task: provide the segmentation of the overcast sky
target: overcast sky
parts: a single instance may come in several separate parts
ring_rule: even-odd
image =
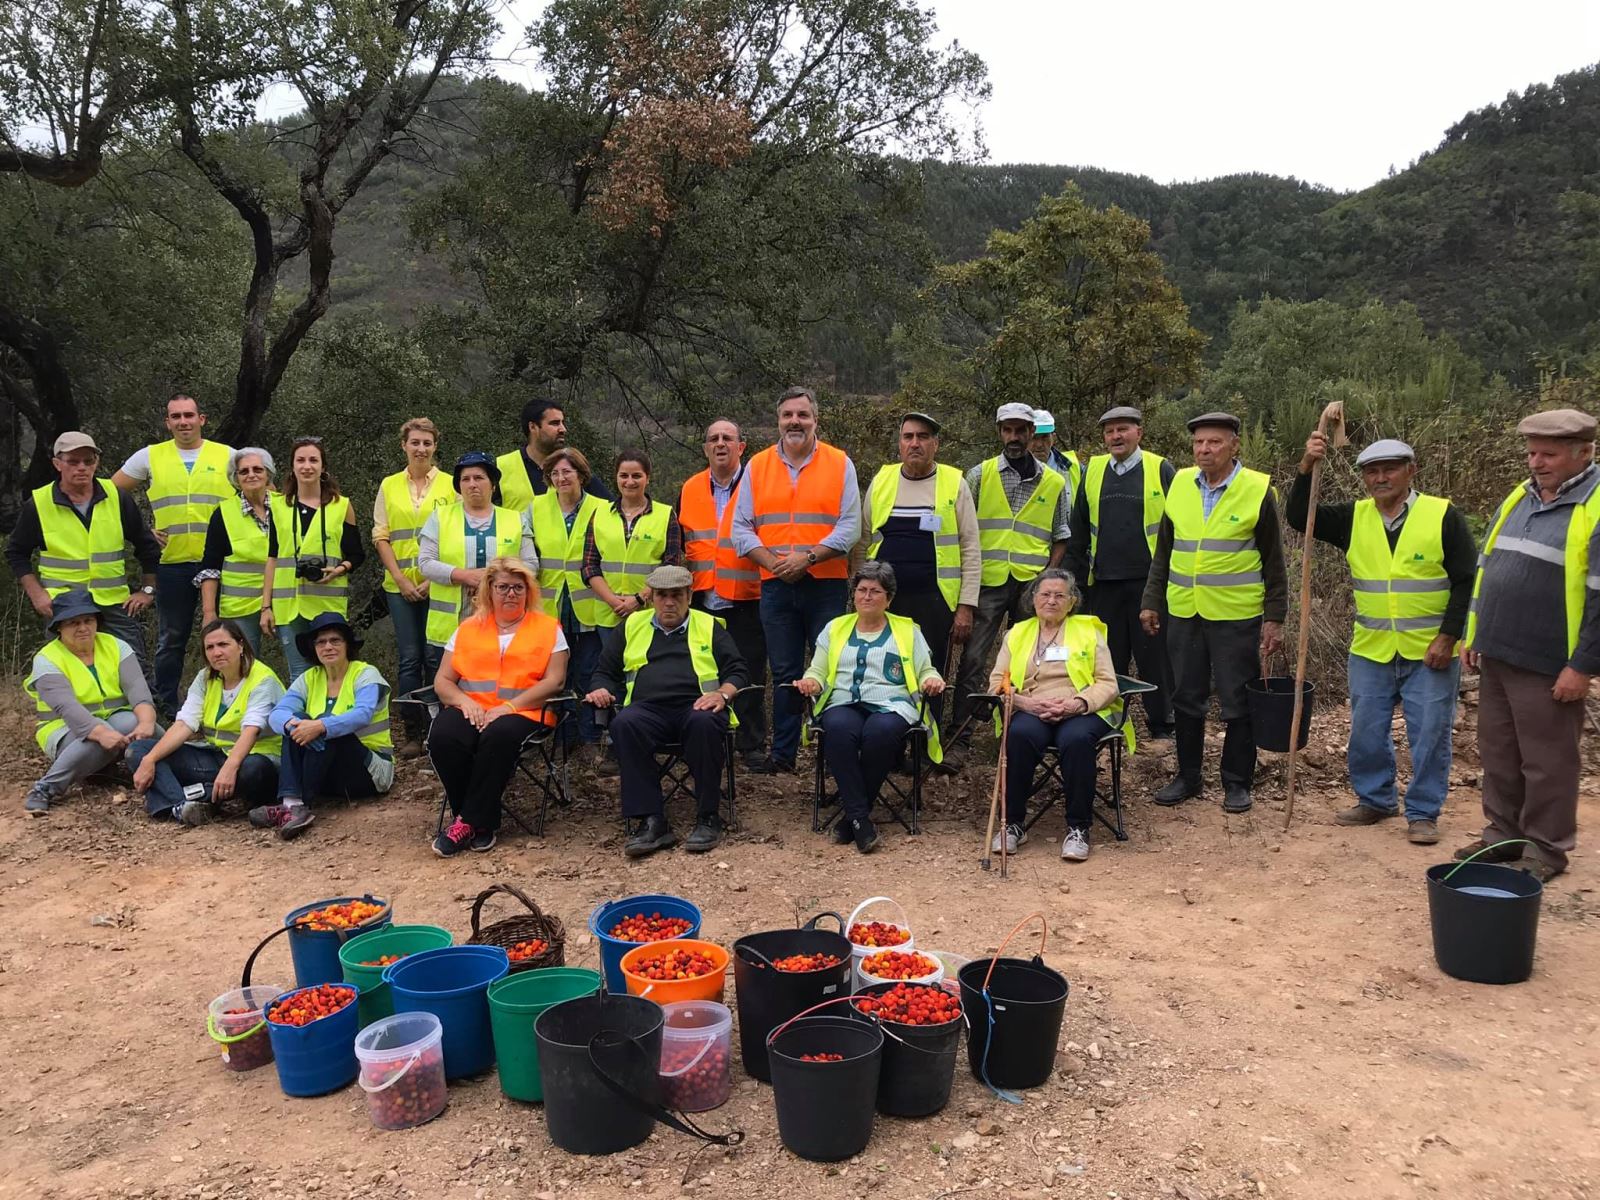
[[[934,5],[942,34],[977,52],[988,64],[994,96],[979,112],[991,162],[1031,162],[1092,166],[1147,175],[1163,183],[1251,171],[1288,175],[1344,190],[1363,188],[1436,146],[1446,127],[1470,110],[1503,100],[1507,93],[1600,60],[1600,0],[1344,0],[1340,3],[1251,0],[1147,0],[1139,4],[1052,0],[938,0]],[[533,82],[528,57],[509,36],[500,48],[503,75]],[[544,6],[542,0],[506,0],[503,22],[519,33]]]

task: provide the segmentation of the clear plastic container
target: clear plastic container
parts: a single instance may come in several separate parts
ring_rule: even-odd
[[[273,1062],[274,1056],[263,1010],[285,989],[273,984],[258,984],[247,987],[231,989],[211,1001],[208,1007],[207,1031],[220,1048],[222,1063],[226,1069],[239,1072],[249,1071]]]
[[[972,961],[970,957],[951,952],[932,949],[919,951],[935,959],[943,966],[944,976],[940,984],[944,990],[959,996],[960,992],[958,977],[961,967]]]
[[[442,1043],[444,1027],[437,1016],[428,1012],[407,1012],[381,1019],[365,1028],[356,1037],[354,1049],[360,1064],[359,1084],[367,1094],[370,1118],[377,1127],[387,1130],[404,1129],[423,1124],[443,1112],[447,1103],[447,1086]]]
[[[662,1006],[663,1024],[660,1074],[663,1102],[669,1107],[692,1113],[717,1108],[729,1099],[732,1085],[731,1033],[732,1013],[726,1005],[710,1001],[693,1000],[669,1003]]]

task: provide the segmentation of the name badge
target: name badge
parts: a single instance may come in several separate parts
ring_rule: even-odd
[[[1053,645],[1046,648],[1044,656],[1045,661],[1056,662],[1064,662],[1068,660],[1069,654],[1067,647],[1059,645]]]
[[[942,527],[941,517],[936,513],[932,512],[924,512],[919,514],[919,530],[925,532],[938,532]]]

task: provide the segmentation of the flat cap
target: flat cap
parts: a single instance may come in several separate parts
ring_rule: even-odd
[[[1099,419],[1099,424],[1103,425],[1116,421],[1127,421],[1142,425],[1142,411],[1134,406],[1116,406],[1103,413]]]
[[[1050,411],[1036,408],[1033,412],[1033,418],[1036,434],[1053,433],[1055,429],[1055,423],[1053,415]]]
[[[692,587],[693,577],[690,571],[682,566],[662,565],[654,569],[646,579],[647,586],[654,590],[663,590],[686,589]]]
[[[1381,439],[1372,443],[1360,452],[1356,459],[1356,466],[1361,467],[1375,462],[1392,461],[1408,461],[1415,462],[1415,452],[1410,445],[1398,439]]]
[[[918,411],[909,411],[902,414],[900,420],[902,424],[908,420],[917,420],[927,425],[932,433],[936,435],[940,433],[942,426],[936,419],[926,412]]]
[[[1596,418],[1578,410],[1563,408],[1533,414],[1523,419],[1517,427],[1518,433],[1525,436],[1578,440],[1592,442],[1596,440]]]
[[[1187,422],[1187,428],[1191,432],[1202,426],[1218,426],[1226,428],[1238,435],[1241,430],[1241,421],[1235,416],[1226,412],[1214,411],[1198,415]]]
[[[1011,402],[999,406],[996,412],[995,420],[997,424],[1007,420],[1021,420],[1032,424],[1034,420],[1034,411],[1031,406],[1017,402]]]
[[[87,448],[99,453],[99,449],[93,438],[86,433],[78,431],[68,431],[59,435],[53,445],[53,455],[59,456],[74,450]]]

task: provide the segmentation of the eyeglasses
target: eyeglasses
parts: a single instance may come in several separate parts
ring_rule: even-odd
[[[887,591],[880,586],[863,584],[858,586],[855,590],[855,595],[866,597],[882,597],[888,595]]]
[[[526,585],[521,583],[513,584],[498,584],[492,585],[492,591],[496,594],[504,596],[524,595],[527,591]]]

